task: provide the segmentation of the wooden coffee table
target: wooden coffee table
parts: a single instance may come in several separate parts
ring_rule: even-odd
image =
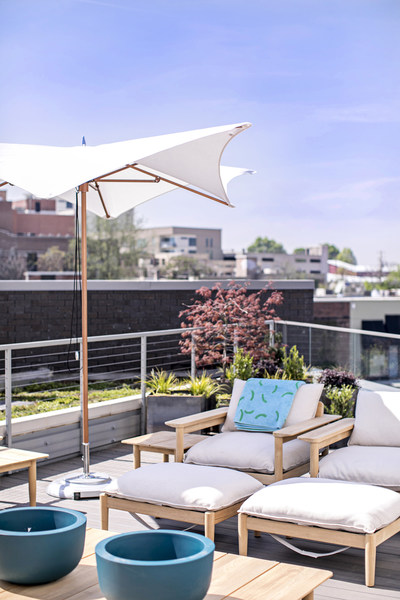
[[[218,552],[215,552],[212,582],[205,600],[257,600],[313,600],[315,588],[333,576],[330,571],[311,568]],[[105,531],[88,528],[83,556],[78,566],[68,575],[57,581],[47,584],[31,586],[20,586],[0,581],[0,596],[12,600],[28,599],[45,600],[105,600],[98,585],[95,552],[95,545],[101,540],[115,534]]]
[[[176,456],[176,435],[175,431],[160,431],[136,437],[122,440],[122,443],[132,445],[134,453],[133,460],[135,469],[140,467],[141,463],[141,452],[145,451],[149,452],[162,453],[164,462],[168,462],[170,455]],[[184,452],[197,443],[207,438],[208,436],[197,434],[184,434]]]

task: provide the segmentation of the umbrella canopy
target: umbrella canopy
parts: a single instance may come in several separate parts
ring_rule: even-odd
[[[60,482],[56,491],[49,494],[64,496],[67,483],[71,490],[82,489],[82,483],[90,482],[89,494],[99,493],[108,479],[89,473],[88,365],[87,308],[87,243],[86,214],[87,210],[105,218],[116,217],[139,204],[178,188],[183,188],[229,206],[226,185],[234,177],[249,171],[220,165],[221,155],[228,142],[239,133],[249,127],[249,122],[96,146],[58,147],[11,144],[0,144],[0,186],[10,184],[41,198],[61,197],[67,200],[73,200],[78,189],[80,193],[82,224],[81,284],[82,304],[82,386],[82,434],[84,465],[83,477],[73,478]]]
[[[100,216],[115,217],[145,201],[181,187],[231,206],[227,194],[226,185],[233,177],[251,171],[220,166],[221,155],[228,142],[240,132],[250,127],[249,123],[236,124],[95,146],[58,147],[35,145],[11,144],[0,144],[0,184],[7,182],[41,198],[59,197],[72,201],[76,190],[83,183],[90,182],[87,194],[87,209]]]

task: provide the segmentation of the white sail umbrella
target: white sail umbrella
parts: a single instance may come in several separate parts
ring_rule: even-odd
[[[81,206],[81,249],[82,327],[82,414],[83,474],[77,478],[71,478],[58,486],[56,495],[71,497],[85,490],[87,495],[98,495],[109,482],[108,477],[90,473],[88,398],[88,346],[87,293],[87,240],[86,217],[87,210],[106,218],[113,218],[144,202],[173,190],[181,188],[231,207],[227,194],[227,184],[233,178],[250,170],[220,166],[221,156],[226,145],[239,133],[250,127],[250,123],[240,123],[232,125],[210,128],[94,146],[61,147],[0,143],[0,187],[10,184],[38,197],[45,198],[58,197],[72,201],[78,189]]]

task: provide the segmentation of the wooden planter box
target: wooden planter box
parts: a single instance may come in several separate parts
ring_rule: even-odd
[[[189,415],[207,410],[207,403],[204,396],[182,395],[150,395],[146,397],[146,432],[150,433],[163,430],[170,430],[165,424],[165,421]]]

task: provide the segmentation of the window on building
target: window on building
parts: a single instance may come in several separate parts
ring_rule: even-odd
[[[213,238],[210,238],[210,246],[212,249],[213,245]]]
[[[41,208],[40,201],[35,201],[35,212],[40,212],[41,210]]]
[[[188,245],[192,247],[197,245],[197,239],[194,237],[190,237],[188,240]]]
[[[296,258],[295,261],[297,263],[305,263],[306,261],[306,259],[302,258]]]
[[[209,240],[207,237],[205,240],[205,244],[208,249],[209,242]]]
[[[265,257],[263,259],[262,257],[262,262],[274,262],[274,258],[270,257],[272,258]]]
[[[322,261],[319,259],[312,259],[311,257],[310,262],[311,263],[319,263]]]
[[[319,274],[322,272],[319,270],[310,270],[310,273],[313,274]]]

